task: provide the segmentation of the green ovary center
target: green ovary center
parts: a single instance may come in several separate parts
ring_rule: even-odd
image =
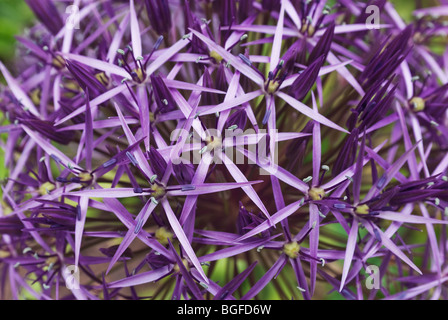
[[[280,83],[279,82],[274,80],[273,81],[269,81],[268,79],[269,83],[266,88],[267,93],[271,94],[275,93],[278,89],[280,85]]]
[[[223,59],[223,58],[220,54],[213,50],[211,52],[210,50],[209,56],[214,59],[217,63],[220,63]]]
[[[222,139],[219,137],[213,136],[211,136],[206,138],[207,148],[207,150],[211,151],[212,150],[220,148],[222,145]]]
[[[364,204],[362,205],[360,205],[356,207],[355,212],[358,214],[367,214],[369,213],[369,209],[368,205]]]
[[[298,257],[300,249],[300,245],[295,241],[287,243],[283,246],[283,251],[289,258],[293,258],[294,259]]]
[[[416,112],[423,111],[425,108],[425,100],[419,97],[415,97],[410,100],[410,104],[414,111]]]
[[[186,259],[182,259],[182,262],[184,266],[187,270],[189,270],[188,261]],[[178,264],[175,264],[174,266],[174,270],[177,274],[178,273],[180,272],[180,268]]]
[[[308,194],[311,199],[315,201],[323,199],[325,195],[325,191],[323,188],[315,187],[314,187],[309,190]]]
[[[151,186],[151,190],[154,191],[150,194],[156,199],[161,197],[165,195],[165,188],[156,184],[155,184]]]
[[[39,194],[41,195],[45,195],[50,193],[51,191],[55,189],[55,185],[53,183],[49,182],[44,182],[39,188]]]

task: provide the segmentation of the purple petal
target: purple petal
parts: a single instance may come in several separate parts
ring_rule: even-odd
[[[349,132],[338,125],[329,120],[320,114],[314,111],[299,101],[288,95],[282,92],[277,92],[277,96],[278,96],[290,105],[301,113],[314,120],[324,125],[329,127],[343,132],[347,133]]]
[[[206,285],[209,281],[203,270],[201,265],[193,249],[192,248],[190,243],[184,232],[182,227],[180,224],[169,203],[166,199],[162,199],[162,204],[171,227],[177,238],[185,251],[186,254],[189,259],[201,276]]]
[[[112,282],[107,285],[108,288],[119,288],[135,286],[150,283],[158,280],[165,277],[170,273],[173,268],[173,265],[168,265],[158,269],[149,271],[119,280]]]
[[[344,263],[339,291],[342,291],[345,285],[345,282],[347,278],[348,273],[353,257],[356,247],[356,243],[358,235],[358,221],[355,217],[352,222],[352,225],[349,233],[348,236],[347,244],[345,252]]]

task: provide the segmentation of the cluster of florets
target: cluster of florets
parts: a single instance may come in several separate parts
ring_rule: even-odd
[[[0,66],[6,84],[0,91],[1,202],[0,213],[0,294],[11,298],[62,299],[324,299],[328,294],[347,299],[447,299],[448,149],[448,52],[446,48],[446,7],[416,9],[412,21],[404,22],[392,4],[385,0],[360,1],[342,0],[329,7],[324,0],[292,0],[264,1],[238,0],[197,1],[131,0],[76,1],[69,11],[65,2],[46,0],[26,0],[40,21],[22,37],[14,67]],[[435,52],[442,42],[442,52]]]

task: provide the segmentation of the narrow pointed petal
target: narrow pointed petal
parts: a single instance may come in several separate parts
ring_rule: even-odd
[[[223,162],[226,166],[229,171],[236,182],[241,183],[246,183],[248,182],[246,177],[230,159],[224,154],[222,154],[223,158]],[[242,189],[257,206],[263,213],[270,220],[270,216],[265,206],[254,189],[252,185],[247,186],[243,186]]]
[[[270,71],[273,71],[277,66],[279,62],[280,57],[282,40],[283,36],[283,29],[285,10],[285,6],[282,1],[281,9],[280,7],[280,13],[279,17],[277,21],[277,24],[272,45],[272,48],[270,60]]]
[[[8,86],[12,92],[19,103],[23,105],[23,107],[27,109],[34,115],[38,117],[40,117],[40,115],[38,111],[31,100],[18,83],[12,76],[2,62],[0,60],[0,70],[8,84]]]
[[[278,96],[298,111],[308,117],[324,125],[339,131],[343,132],[348,133],[348,131],[316,112],[315,112],[307,106],[302,103],[294,98],[282,92],[278,92],[277,95]]]
[[[156,206],[151,200],[148,200],[145,205],[139,213],[136,218],[134,222],[133,227],[129,228],[129,229],[123,239],[116,251],[112,259],[109,264],[106,274],[108,274],[112,268],[122,255],[128,248],[132,242],[137,236],[141,229],[145,224],[148,219]]]
[[[207,106],[207,108],[206,112],[201,112],[201,114],[213,114],[213,113],[225,111],[242,104],[250,101],[262,95],[262,90],[257,90],[252,92],[244,94],[245,95],[240,95],[234,99],[227,101],[212,107]]]
[[[264,181],[255,181],[236,183],[206,183],[193,185],[189,185],[185,186],[184,190],[171,190],[167,192],[167,196],[179,196],[200,195],[214,193],[224,191],[240,188],[244,187],[263,182]]]
[[[417,147],[417,144],[405,153],[391,166],[386,171],[379,179],[375,186],[372,187],[364,199],[364,201],[370,200],[370,199],[378,194],[395,176]]]
[[[124,84],[119,86],[118,86],[98,96],[94,99],[90,101],[91,112],[92,112],[101,104],[118,95],[127,89],[126,85]],[[67,121],[81,114],[86,111],[87,106],[85,105],[84,105],[74,111],[60,120],[55,123],[55,126],[58,126]]]
[[[202,34],[194,30],[190,29],[192,33],[196,36],[202,41],[209,47],[210,51],[214,51],[218,53],[223,59],[229,63],[239,71],[257,84],[261,86],[263,85],[263,80],[258,73],[246,64],[240,61],[239,57],[236,57],[210,39],[206,37]]]
[[[135,58],[143,56],[142,55],[142,45],[140,32],[139,23],[137,18],[137,14],[135,8],[134,0],[130,0],[130,23],[131,33],[132,47],[133,53]]]
[[[402,260],[407,264],[413,269],[420,274],[422,274],[421,270],[405,255],[391,239],[380,230],[376,227],[372,227],[369,223],[364,223],[364,225],[367,231],[375,238],[377,234],[380,238],[382,246],[383,245],[395,255]]]
[[[112,74],[117,75],[123,78],[129,78],[130,76],[128,72],[124,69],[116,65],[100,60],[76,54],[68,53],[63,54],[63,56],[67,58],[81,63],[94,69],[103,71],[107,74]]]
[[[345,252],[344,263],[339,291],[342,291],[345,285],[345,281],[346,281],[349,270],[354,254],[356,247],[356,243],[358,235],[358,221],[355,217],[355,219],[353,219],[351,228],[349,233],[348,236],[347,244]]]
[[[359,203],[361,187],[362,174],[364,155],[365,145],[365,141],[366,135],[363,135],[363,138],[359,152],[356,164],[355,165],[355,173],[353,179],[353,191],[354,203],[357,204]]]
[[[289,89],[289,93],[297,100],[303,100],[307,95],[311,89],[314,85],[318,77],[320,71],[325,61],[325,56],[322,55],[318,58],[300,74],[294,82]]]
[[[88,204],[89,198],[87,197],[80,197],[79,203],[79,207],[78,209],[79,215],[76,220],[75,231],[75,265],[78,266],[80,255],[81,243],[83,235],[85,223],[87,215]]]
[[[317,271],[317,265],[319,240],[320,228],[319,223],[320,225],[319,209],[317,205],[310,203],[310,217],[309,224],[313,227],[309,235],[310,256],[315,259],[310,259],[310,292],[312,296],[314,293],[316,283]]]
[[[71,167],[79,169],[82,169],[74,163],[74,162],[58,149],[44,139],[38,134],[31,130],[27,127],[26,126],[22,126],[22,127],[27,134],[49,155],[54,157],[56,159],[62,163],[67,167],[71,166]]]
[[[231,257],[237,254],[243,253],[252,250],[261,246],[279,235],[269,238],[253,240],[242,243],[238,243],[238,239],[236,240],[237,244],[205,255],[200,257],[199,256],[199,261],[204,262],[211,261],[215,261]]]
[[[296,212],[303,205],[303,201],[296,201],[280,210],[271,216],[271,221],[274,225],[285,219]],[[268,220],[266,220],[253,229],[248,232],[235,241],[242,241],[249,238],[270,228],[271,226]]]
[[[92,166],[92,155],[94,147],[93,146],[93,122],[88,93],[88,89],[87,91],[86,98],[87,101],[86,106],[85,126],[85,130],[84,134],[85,136],[85,150],[86,152],[85,156],[86,164],[86,169],[91,172]]]
[[[209,281],[203,270],[201,265],[187,237],[184,232],[184,231],[172,209],[169,203],[166,199],[162,199],[162,204],[171,227],[176,236],[190,261],[194,266],[201,276],[203,281],[207,284]]]
[[[152,74],[168,61],[169,59],[180,51],[191,42],[188,41],[189,38],[188,34],[185,38],[181,39],[174,44],[169,48],[164,51],[163,54],[153,61],[147,68],[146,72],[148,76],[152,75]]]
[[[183,279],[193,295],[193,297],[197,300],[203,300],[202,294],[201,293],[197,285],[194,281],[193,278],[190,273],[184,265],[183,261],[182,260],[176,251],[170,240],[168,239],[169,246],[171,251],[172,252]],[[206,282],[209,283],[209,281]]]
[[[119,288],[135,286],[150,283],[158,280],[164,277],[170,273],[173,268],[171,264],[157,269],[149,271],[139,274],[115,281],[108,284],[107,285],[108,288]]]
[[[379,214],[374,216],[376,217],[387,220],[401,222],[405,223],[420,224],[448,224],[448,221],[445,220],[441,220],[425,217],[413,215],[405,215],[398,212],[387,211],[383,211],[378,213]]]

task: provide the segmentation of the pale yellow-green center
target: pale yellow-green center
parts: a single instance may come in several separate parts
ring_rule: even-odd
[[[413,110],[417,112],[422,111],[425,109],[425,100],[419,97],[415,97],[411,99],[410,104]]]
[[[315,27],[311,24],[309,23],[305,23],[302,25],[301,32],[303,34],[305,34],[307,31],[307,34],[311,36],[314,35],[315,31]]]
[[[75,92],[79,92],[82,90],[80,86],[78,85],[76,81],[73,81],[69,80],[71,81],[66,81],[64,84],[64,88],[68,89],[69,90],[64,90],[64,94],[63,95],[68,98],[71,98],[75,96],[76,95]]]
[[[95,75],[95,78],[99,81],[105,86],[107,86],[109,82],[109,80],[107,76],[106,76],[104,72],[100,72]]]
[[[188,261],[186,259],[182,259],[182,262],[184,266],[188,271],[189,269]],[[180,272],[180,268],[178,264],[175,264],[173,269],[174,269],[175,272],[178,273]]]
[[[140,68],[132,70],[137,74],[138,79],[141,81],[145,80],[144,79],[143,71]]]
[[[291,242],[284,244],[283,248],[283,252],[290,258],[292,258],[294,259],[298,257],[300,249],[300,245],[296,242],[298,241],[294,241],[292,242]]]
[[[272,94],[276,92],[277,91],[280,84],[279,82],[274,80],[275,81],[269,81],[269,83],[266,89],[267,93]]]
[[[315,187],[314,187],[309,190],[308,194],[311,199],[315,201],[323,199],[325,195],[325,191],[323,188]]]
[[[34,105],[38,106],[40,105],[41,97],[41,90],[37,88],[33,90],[30,95],[32,101]]]
[[[82,172],[77,176],[79,177],[81,182],[87,182],[92,180],[92,175],[90,173],[86,172]]]
[[[50,268],[50,266],[52,266],[56,264],[59,260],[57,256],[52,256],[46,259],[46,264],[43,268],[44,271],[48,271]]]
[[[222,145],[222,140],[220,137],[212,136],[211,136],[206,138],[207,146],[207,150],[209,151],[220,148]]]
[[[357,214],[361,214],[364,215],[369,213],[369,209],[368,205],[364,204],[362,205],[360,205],[356,207],[355,211]]]
[[[53,183],[49,182],[44,182],[39,188],[39,194],[41,195],[45,195],[50,193],[51,191],[55,189],[55,185]]]
[[[211,52],[210,50],[209,56],[214,59],[217,63],[220,63],[223,59],[223,58],[220,54],[213,50]]]
[[[156,199],[161,197],[165,195],[165,188],[162,188],[164,187],[157,185],[159,184],[155,184],[151,186],[151,190],[153,191],[151,194],[152,197],[156,198]]]
[[[59,69],[63,69],[65,66],[65,61],[63,57],[62,59],[62,57],[58,55],[57,57],[53,58],[52,62],[55,67]]]

